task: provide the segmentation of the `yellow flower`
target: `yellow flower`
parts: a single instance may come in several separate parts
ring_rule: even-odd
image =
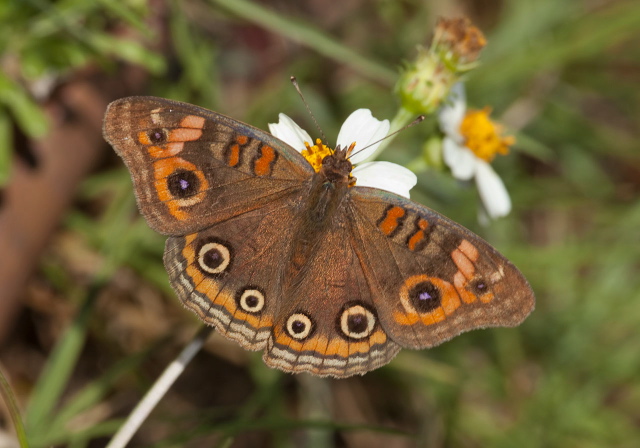
[[[471,150],[476,156],[488,162],[492,162],[497,154],[507,155],[509,151],[509,147],[515,143],[515,138],[511,136],[502,136],[502,126],[493,122],[489,117],[491,110],[488,106],[480,110],[468,110],[465,115],[459,127],[460,133],[465,140],[465,146]]]
[[[503,182],[493,169],[490,164],[497,154],[508,154],[509,146],[515,143],[514,137],[501,135],[502,127],[489,119],[490,108],[479,110],[466,110],[466,103],[463,83],[458,83],[451,89],[450,100],[441,109],[439,115],[440,126],[445,134],[443,142],[443,159],[452,172],[453,176],[461,180],[469,180],[474,178],[484,207],[489,217],[494,218],[505,216],[511,211],[511,200]]]
[[[305,158],[312,166],[316,172],[319,172],[322,165],[322,160],[328,155],[332,154],[333,150],[324,144],[320,138],[318,138],[315,145],[311,146],[306,140],[304,143],[305,149],[300,152]]]

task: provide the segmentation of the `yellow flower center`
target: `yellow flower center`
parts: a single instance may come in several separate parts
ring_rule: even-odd
[[[469,110],[466,114],[460,126],[460,132],[465,140],[465,146],[469,148],[477,157],[489,162],[493,160],[497,154],[507,154],[509,151],[509,147],[515,143],[515,138],[512,136],[502,136],[502,127],[489,119],[491,109],[487,107],[481,110]]]
[[[322,165],[322,160],[333,152],[332,149],[322,143],[322,140],[318,138],[315,145],[311,146],[308,142],[304,142],[306,149],[301,152],[305,158],[312,166],[316,172],[319,172]]]

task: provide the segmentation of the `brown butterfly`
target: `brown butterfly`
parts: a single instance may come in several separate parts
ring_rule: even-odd
[[[356,184],[349,158],[351,148],[338,148],[324,158],[317,172],[297,150],[266,132],[214,112],[189,104],[152,97],[129,97],[111,103],[105,115],[104,136],[123,159],[131,173],[140,210],[153,229],[169,236],[163,258],[172,286],[183,303],[207,323],[248,350],[263,350],[265,364],[290,372],[309,372],[322,376],[346,377],[365,373],[389,362],[402,347],[417,349],[433,347],[465,331],[486,327],[519,325],[534,308],[534,294],[520,271],[481,238],[435,211],[393,193]]]

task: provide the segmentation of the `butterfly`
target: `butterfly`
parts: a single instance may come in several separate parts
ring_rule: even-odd
[[[163,259],[172,287],[184,305],[225,336],[249,350],[263,350],[264,363],[287,372],[303,372],[341,378],[365,373],[388,363],[403,347],[414,349],[430,348],[472,329],[519,325],[534,308],[534,295],[526,279],[516,267],[476,234],[432,210],[391,192],[357,185],[349,158],[351,148],[339,148],[323,158],[318,172],[297,150],[265,131],[194,105],[153,97],[128,97],[109,104],[104,121],[104,137],[122,158],[131,173],[139,209],[152,229],[168,236]]]

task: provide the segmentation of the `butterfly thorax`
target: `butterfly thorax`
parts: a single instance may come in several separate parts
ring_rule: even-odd
[[[336,213],[346,194],[349,187],[353,185],[354,180],[351,176],[352,165],[347,156],[348,151],[338,147],[332,154],[325,156],[322,160],[322,164],[318,172],[313,176],[309,193],[309,198],[305,205],[304,216],[306,225],[316,227],[318,231],[332,222]]]
[[[347,151],[337,148],[334,153],[324,157],[320,170],[312,176],[308,197],[302,206],[300,213],[301,219],[292,239],[289,267],[289,278],[294,279],[303,273],[305,267],[313,257],[322,237],[327,229],[340,223],[341,210],[349,188],[353,181],[350,175],[353,166],[347,157]]]

